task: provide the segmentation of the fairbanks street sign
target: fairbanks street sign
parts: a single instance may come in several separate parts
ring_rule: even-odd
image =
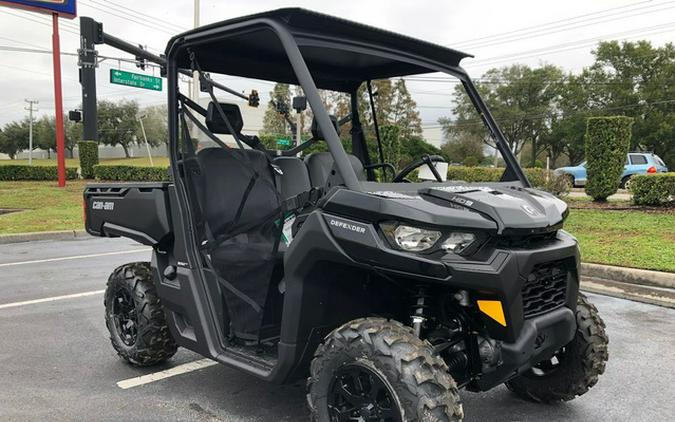
[[[162,78],[141,74],[134,73],[115,69],[110,69],[110,83],[139,88],[148,89],[158,91],[162,91]]]

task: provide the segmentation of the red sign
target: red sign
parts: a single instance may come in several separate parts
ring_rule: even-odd
[[[61,17],[72,19],[76,17],[76,0],[0,0],[0,4],[11,7],[20,8],[43,13],[51,14],[56,13]]]

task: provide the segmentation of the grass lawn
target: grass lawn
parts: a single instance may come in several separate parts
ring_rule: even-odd
[[[68,181],[65,189],[58,189],[56,181],[43,182],[23,181],[1,181],[0,186],[0,208],[17,208],[25,210],[0,215],[0,234],[61,230],[76,230],[83,229],[83,220],[82,197],[85,181]]]
[[[637,211],[618,211],[587,209],[572,209],[564,228],[577,237],[580,243],[582,254],[582,261],[596,263],[631,267],[664,271],[675,272],[675,214],[641,212]]]
[[[596,263],[675,272],[675,213],[662,213],[634,211],[616,211],[596,209],[571,209],[565,228],[580,240],[583,261]],[[26,210],[0,215],[0,234],[58,230],[75,230],[83,228],[82,192],[86,181],[69,181],[65,189],[56,189],[56,182],[0,182],[0,208],[19,208]]]
[[[148,157],[127,158],[100,159],[100,164],[111,165],[151,166]],[[56,159],[32,159],[33,165],[46,166],[57,166]],[[28,165],[28,159],[0,160],[0,165]],[[158,166],[167,167],[169,163],[168,157],[153,157],[153,165]],[[66,158],[66,167],[79,167],[79,159],[75,158],[76,159]]]

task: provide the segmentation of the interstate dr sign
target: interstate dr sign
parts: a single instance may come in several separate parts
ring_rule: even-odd
[[[134,73],[115,69],[110,69],[110,83],[139,88],[141,88],[158,91],[162,91],[162,78],[141,74]]]

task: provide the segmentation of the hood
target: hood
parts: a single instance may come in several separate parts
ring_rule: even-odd
[[[446,202],[450,206],[461,206],[484,215],[497,223],[499,234],[521,234],[544,233],[559,229],[568,213],[567,204],[549,193],[529,188],[484,185],[480,186],[466,185],[457,185],[453,186],[440,186],[421,189],[419,193],[423,199],[440,204]]]

